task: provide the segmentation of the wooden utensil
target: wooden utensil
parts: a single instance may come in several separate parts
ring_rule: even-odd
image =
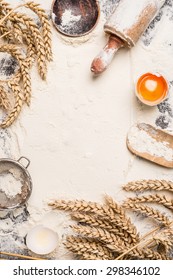
[[[128,133],[127,137],[127,141],[126,141],[128,149],[134,154],[140,157],[145,159],[162,166],[169,168],[173,168],[173,135],[159,129],[154,128],[153,126],[148,124],[143,123],[139,123],[133,126],[132,126]],[[133,132],[136,127],[136,131],[147,133],[150,138],[151,138],[150,149],[151,150],[153,146],[153,152],[156,146],[156,145],[160,145],[163,144],[162,149],[160,149],[159,154],[152,152],[153,153],[146,152],[142,152],[133,145],[132,136],[133,138]],[[168,159],[164,154],[163,148],[165,145],[165,148],[170,149],[169,160]],[[143,148],[144,143],[145,145],[145,140],[141,142],[141,147]],[[136,139],[138,137],[137,133],[136,135]]]
[[[73,37],[77,37],[85,35],[92,31],[93,29],[96,25],[97,24],[100,13],[98,2],[95,0],[54,0],[53,2],[51,15],[53,24],[59,32],[67,36]]]
[[[104,25],[104,29],[105,33],[109,34],[110,36],[109,40],[107,44],[100,53],[96,57],[93,61],[91,65],[91,71],[96,75],[100,74],[107,69],[113,58],[115,53],[122,47],[125,46],[130,48],[134,46],[137,42],[152,20],[157,14],[162,5],[164,4],[165,0],[142,0],[138,1],[134,0],[121,0],[115,7],[115,9],[110,17]]]

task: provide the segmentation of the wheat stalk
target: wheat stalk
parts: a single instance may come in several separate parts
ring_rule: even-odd
[[[21,110],[22,105],[25,101],[30,106],[31,94],[31,82],[29,70],[33,64],[36,57],[37,59],[38,69],[42,79],[46,79],[47,67],[47,60],[51,60],[52,56],[51,43],[51,34],[50,25],[48,17],[43,9],[37,4],[33,2],[29,2],[18,6],[13,9],[10,6],[10,5],[2,0],[0,0],[1,11],[0,20],[0,27],[1,39],[9,40],[14,44],[8,44],[0,46],[0,51],[9,53],[16,58],[18,62],[20,67],[19,71],[15,74],[14,78],[14,83],[11,88],[15,95],[15,100],[15,104],[13,109],[7,118],[0,126],[4,128],[9,125],[13,123],[19,114]],[[17,8],[24,6],[29,9],[36,13],[40,20],[41,26],[41,32],[38,27],[35,23],[33,19],[26,15],[15,11]],[[26,50],[26,54],[25,56],[21,49],[17,48],[16,43],[23,44]],[[23,87],[23,98],[19,91],[20,87],[16,83],[17,79]],[[1,100],[1,106],[7,107],[8,104],[2,104]],[[0,99],[5,100],[5,90],[3,95],[4,96]],[[17,92],[20,96],[16,96]],[[8,80],[6,83],[8,84]]]
[[[0,32],[1,36],[2,36],[7,40],[11,40],[9,41],[14,42],[14,34],[10,31],[12,30],[9,30],[7,26],[1,25],[0,26]]]
[[[26,26],[27,28],[31,33],[34,39],[35,45],[36,43],[37,55],[37,59],[39,72],[41,77],[45,80],[47,71],[46,60],[45,51],[44,42],[40,32],[37,26],[31,18],[25,15],[20,13],[16,13],[12,12],[10,8],[8,6],[4,5],[4,3],[5,2],[1,1],[2,8],[7,12],[10,13],[8,17],[8,21],[9,20],[12,22],[17,22]]]
[[[33,40],[32,36],[26,31],[28,30],[23,30],[23,35],[25,42],[26,40],[27,46],[27,52],[25,62],[27,63],[27,67],[30,69],[32,66],[34,62],[36,55],[36,51]]]
[[[106,247],[102,246],[102,244],[97,241],[98,242],[92,241],[94,240],[89,240],[85,238],[76,237],[72,236],[68,236],[66,239],[65,244],[66,248],[72,252],[79,256],[82,256],[86,254],[86,253],[89,255],[93,255],[97,258],[95,259],[111,260],[115,258],[115,254],[114,253],[109,251]]]
[[[2,128],[5,128],[9,126],[15,121],[18,116],[20,112],[24,101],[23,100],[23,94],[22,96],[21,91],[19,85],[18,86],[19,79],[14,80],[10,81],[8,83],[9,88],[11,89],[14,94],[15,100],[14,108],[13,109],[10,113],[6,119],[6,120],[3,121],[1,125]]]
[[[104,217],[108,217],[113,224],[115,217],[114,213],[109,207],[100,205],[99,203],[91,202],[90,201],[88,202],[84,200],[77,200],[73,201],[67,200],[56,200],[53,202],[49,203],[49,207],[50,205],[52,208],[66,211],[79,212],[90,213],[106,218]]]
[[[7,20],[14,11],[19,8],[25,6],[25,4],[21,4],[12,9],[10,8],[9,7],[9,6],[5,4],[4,6],[3,3],[4,5],[3,1],[0,1],[1,5],[1,9],[2,7],[6,7],[5,8],[7,12],[0,20],[0,25]]]
[[[157,247],[157,251],[160,253],[162,253],[168,255],[171,250],[173,247],[173,243],[172,236],[173,238],[173,233],[172,229],[168,229],[170,228],[166,229],[165,229],[159,233],[154,236],[153,237],[152,242],[150,246],[150,248]]]
[[[137,230],[136,228],[131,222],[130,218],[127,219],[124,209],[113,200],[111,196],[106,195],[105,198],[106,202],[110,208],[114,211],[114,213],[118,214],[119,219],[126,225],[126,229],[125,229],[130,235],[132,237],[133,243],[137,243],[135,242],[139,241],[139,235],[137,234]]]
[[[17,59],[19,63],[20,68],[23,81],[24,93],[24,101],[25,99],[28,106],[30,104],[31,94],[31,81],[29,73],[29,69],[26,62],[25,61],[23,57],[20,52],[19,48],[14,45],[6,44],[8,45],[1,45],[0,47],[0,51],[9,53]]]
[[[122,238],[125,242],[132,243],[132,240],[126,232],[119,227],[111,223],[99,216],[95,216],[83,213],[77,212],[75,214],[75,212],[71,214],[71,217],[76,220],[81,224],[89,225],[90,226],[95,227],[99,227],[108,231],[113,234],[117,235]]]
[[[131,238],[133,243],[137,242],[138,236],[137,238],[136,232],[130,228],[129,230],[129,225],[127,222],[127,220],[123,220],[117,215],[115,213],[109,206],[103,206],[97,203],[93,202],[87,202],[83,200],[68,201],[62,200],[58,200],[51,203],[49,203],[49,205],[56,209],[64,210],[66,211],[79,212],[92,213],[99,216],[103,217],[104,220],[107,220],[116,225],[116,227],[120,228],[125,232],[129,234]]]
[[[114,229],[113,225],[108,222],[104,220],[100,219],[100,217],[87,214],[78,212],[73,212],[71,215],[72,219],[74,219],[78,221],[80,223],[82,223],[90,225],[94,227],[98,227],[111,231],[113,231]],[[116,231],[116,229],[114,230]]]
[[[72,212],[71,214],[72,218],[74,218],[78,221],[86,225],[72,226],[72,229],[79,235],[75,238],[80,238],[81,241],[83,238],[93,242],[99,242],[100,246],[106,248],[110,251],[115,255],[115,259],[147,259],[156,260],[169,259],[164,251],[160,253],[155,251],[148,247],[143,248],[141,244],[141,239],[134,243],[130,243],[128,239],[122,237],[116,233],[111,232],[111,228],[109,226],[110,223],[114,229],[114,222],[117,221],[116,227],[124,230],[124,221],[119,221],[125,218],[125,213],[123,209],[124,205],[120,206],[115,202],[110,197],[106,196],[106,203],[109,205],[101,205],[97,203],[93,202],[87,202],[83,200],[68,201],[62,200],[58,200],[48,204],[53,207],[53,208]],[[152,208],[142,209],[146,215],[147,211],[147,215],[158,220],[163,224],[170,225],[170,221],[163,215]],[[85,253],[80,252],[80,247],[76,245],[78,252],[78,257],[81,254],[82,259],[97,259],[97,256],[90,251],[88,253],[84,248]],[[151,242],[149,240],[148,246]],[[73,244],[72,247],[76,247]],[[153,232],[157,231],[155,229]]]
[[[161,180],[139,180],[141,181],[130,182],[124,186],[123,187],[124,190],[129,191],[140,191],[153,190],[160,191],[164,190],[173,192],[173,182],[169,181]]]
[[[3,109],[8,110],[10,109],[11,105],[9,99],[8,94],[3,86],[0,85],[0,105]]]
[[[132,203],[157,203],[162,205],[171,210],[173,210],[173,202],[172,200],[168,200],[165,195],[154,194],[152,195],[144,196],[132,198],[130,198],[124,203],[128,202],[127,203],[131,202]]]
[[[152,218],[164,225],[167,226],[169,226],[171,223],[171,221],[163,214],[159,211],[145,205],[140,205],[142,204],[128,202],[127,204],[126,201],[123,205],[126,209],[130,209],[137,212],[144,214],[148,217]]]
[[[151,244],[153,240],[154,239],[147,241],[146,242],[146,238],[151,237],[149,236],[154,235],[158,234],[158,233],[162,228],[162,226],[159,226],[155,228],[148,232],[143,236],[140,238],[140,242],[136,244],[130,248],[125,250],[121,255],[116,258],[116,260],[123,259],[123,257],[130,253],[131,252],[135,249],[137,249],[139,246],[143,248],[147,248],[148,245],[152,245]],[[166,230],[170,231],[170,229],[173,224],[173,223],[172,221],[168,228],[167,227],[165,228],[164,226],[164,231],[161,232],[164,232]]]
[[[118,248],[124,248],[129,245],[125,242],[118,236],[111,233],[106,230],[99,228],[95,228],[87,226],[72,226],[72,228],[75,232],[88,238],[97,239],[104,243],[104,244],[108,244],[114,246]]]
[[[21,27],[15,22],[13,24],[13,32],[12,30],[14,37],[15,41],[20,44],[23,43],[23,39],[22,38],[23,36]]]
[[[157,250],[160,254],[161,253],[168,255],[173,246],[173,242],[169,239],[166,239],[165,237],[163,238],[153,238],[153,240],[157,246]]]
[[[109,249],[117,254],[118,254],[118,258],[117,256],[116,259],[124,259],[124,257],[130,259],[142,259],[140,260],[146,259],[157,260],[166,259],[166,256],[161,255],[160,253],[156,252],[149,248],[139,248],[137,247],[139,243],[135,244],[137,245],[132,246],[128,246],[128,244],[124,247],[120,247],[119,244],[118,247],[110,244],[106,244],[105,246]]]
[[[53,207],[54,209],[65,210],[63,211],[84,212],[91,212],[101,210],[102,212],[103,206],[98,203],[92,202],[88,202],[84,200],[73,200],[75,201],[69,200],[56,200],[54,201],[49,203],[49,206]],[[96,214],[97,214],[97,212],[93,212]]]
[[[44,43],[45,49],[45,55],[48,61],[51,61],[52,59],[52,47],[51,36],[51,32],[50,25],[48,17],[45,12],[40,6],[40,5],[33,2],[28,2],[27,1],[26,6],[38,15],[42,26],[43,34]]]
[[[30,77],[28,65],[26,61],[22,61],[24,62],[19,66],[21,67],[21,71],[23,78],[24,95],[24,99],[29,107],[30,104],[31,98],[31,79]]]
[[[20,25],[15,22],[13,24],[13,38],[12,36],[11,41],[15,42],[15,38],[19,43],[23,43],[25,42],[27,46],[26,56],[25,61],[27,62],[28,66],[29,69],[33,65],[36,55],[36,49],[35,47],[33,38],[28,29],[23,29]],[[9,29],[4,29],[3,32],[7,31]],[[14,41],[13,39],[14,36]]]
[[[145,256],[145,259],[150,260],[167,260],[169,259],[166,255],[162,253],[156,252],[148,248],[146,248],[142,250]]]
[[[38,29],[36,24],[34,23],[32,19],[31,19],[25,15],[21,14],[17,13],[19,14],[14,14],[13,17],[14,20],[17,20],[23,24],[25,24],[27,28],[31,31],[33,38],[34,36],[34,41],[36,45],[37,53],[37,58],[39,74],[44,81],[46,79],[47,67],[46,63],[45,54],[44,43],[40,33]]]
[[[88,238],[99,240],[105,244],[102,246],[106,246],[109,249],[116,253],[118,253],[120,254],[125,251],[126,248],[130,248],[130,245],[122,241],[119,237],[112,234],[104,230],[98,228],[94,228],[82,226],[72,226],[72,227],[75,232]],[[134,249],[129,253],[131,257],[139,258],[141,259],[145,259],[146,257],[149,259],[162,259],[163,256],[162,256],[158,253],[151,250],[152,249],[148,249],[142,250],[137,248],[135,249]]]

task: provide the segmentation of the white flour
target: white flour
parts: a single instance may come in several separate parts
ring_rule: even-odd
[[[136,126],[135,126],[133,127],[132,127],[128,135],[129,144],[130,144],[132,148],[138,152],[143,153],[147,153],[153,156],[159,157],[163,157],[164,158],[168,161],[172,161],[173,159],[173,149],[172,149],[167,145],[170,145],[166,142],[159,142],[157,141],[153,138],[145,131],[140,129]]]
[[[5,175],[1,175],[0,178],[0,191],[3,191],[6,195],[6,196],[10,198],[11,197],[17,196],[16,195],[21,193],[21,189],[22,185],[20,181],[15,179],[12,174],[7,174]]]
[[[47,82],[41,82],[37,74],[37,69],[33,70],[32,75],[33,97],[30,108],[23,110],[18,120],[13,126],[14,134],[9,140],[6,150],[10,150],[19,141],[20,154],[27,155],[31,161],[30,171],[34,184],[32,197],[28,201],[32,224],[25,228],[24,223],[18,224],[18,236],[25,236],[30,227],[42,222],[40,215],[45,214],[42,204],[43,200],[49,197],[51,193],[57,192],[52,198],[83,199],[95,201],[102,201],[102,194],[107,193],[119,200],[123,200],[125,195],[122,191],[122,185],[126,182],[146,178],[172,180],[172,170],[167,169],[146,163],[142,160],[129,163],[129,154],[125,146],[125,140],[128,129],[136,120],[144,122],[153,123],[158,115],[158,109],[139,106],[133,90],[133,83],[138,76],[148,71],[166,72],[169,81],[172,81],[173,58],[173,48],[169,46],[173,41],[173,21],[169,21],[172,12],[168,15],[167,7],[160,22],[144,39],[148,40],[150,45],[145,46],[141,40],[131,51],[123,49],[118,52],[108,70],[101,77],[93,78],[90,72],[90,66],[93,59],[107,42],[103,29],[104,20],[99,22],[98,27],[92,32],[89,40],[84,44],[84,37],[74,39],[65,35],[66,45],[56,30],[52,26],[54,59],[49,66]],[[61,237],[64,230],[65,219],[60,217],[55,218],[56,211],[51,211],[48,218],[47,214],[45,218],[48,227],[54,226]],[[50,2],[37,0],[42,6],[50,10]],[[150,224],[142,223],[139,219],[139,228],[149,229]],[[110,7],[110,0],[104,0],[106,6]],[[1,154],[4,155],[2,137],[1,142]],[[11,0],[15,4],[21,1]],[[15,224],[11,229],[17,229]],[[14,155],[17,159],[16,151]],[[34,207],[38,207],[37,212]],[[151,43],[151,34],[153,39]],[[19,220],[18,216],[15,221]]]
[[[75,16],[72,14],[71,10],[65,10],[65,11],[62,16],[62,27],[69,26],[69,25],[77,22],[81,19],[81,15]]]

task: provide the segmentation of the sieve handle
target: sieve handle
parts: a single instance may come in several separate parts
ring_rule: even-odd
[[[19,158],[18,161],[19,162],[23,159],[25,159],[27,161],[27,165],[25,166],[26,170],[28,168],[30,164],[30,160],[27,158],[23,156]]]

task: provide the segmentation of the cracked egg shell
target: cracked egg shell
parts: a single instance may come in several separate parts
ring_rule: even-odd
[[[50,229],[41,225],[38,225],[30,230],[27,235],[26,238],[26,244],[29,250],[30,250],[34,253],[38,254],[39,255],[44,255],[48,254],[52,252],[56,249],[59,240],[58,235],[57,233]]]
[[[136,84],[136,95],[142,103],[143,103],[150,106],[154,106],[159,104],[162,102],[167,98],[169,89],[168,83],[165,78],[161,75],[157,73],[145,73],[139,78]]]

